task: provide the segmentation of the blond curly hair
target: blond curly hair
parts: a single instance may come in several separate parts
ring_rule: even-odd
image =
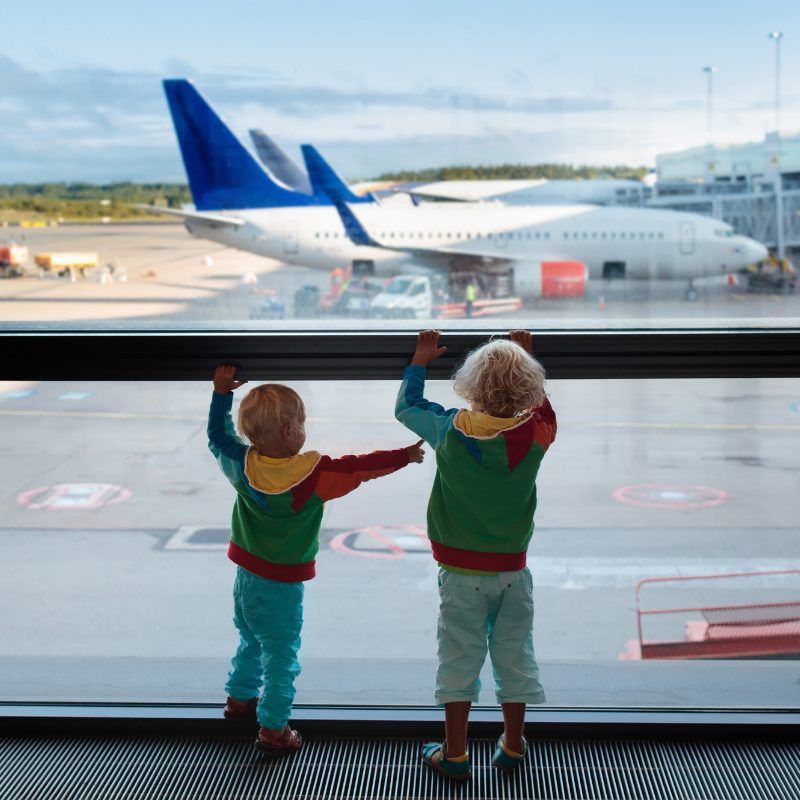
[[[544,384],[545,372],[541,364],[522,347],[509,340],[496,338],[470,353],[454,376],[454,390],[476,409],[492,416],[508,418],[521,415],[541,406],[545,398]]]
[[[281,384],[262,384],[250,390],[242,400],[238,414],[238,429],[260,451],[265,451],[268,439],[286,423],[296,425],[305,423],[305,408],[301,397],[291,388]]]

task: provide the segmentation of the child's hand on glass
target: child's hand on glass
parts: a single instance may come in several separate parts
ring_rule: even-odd
[[[421,448],[425,441],[421,439],[413,445],[406,447],[405,449],[409,456],[409,463],[422,463],[424,459],[424,450]]]
[[[530,354],[533,355],[532,342],[532,334],[526,330],[517,329],[509,331],[509,337],[511,341],[517,344]]]
[[[416,345],[416,349],[412,359],[411,364],[425,366],[430,362],[438,358],[446,352],[447,348],[438,346],[440,332],[435,330],[424,330],[419,333]]]
[[[237,368],[235,365],[223,364],[216,368],[213,380],[215,393],[223,394],[227,394],[248,382],[247,380],[237,381],[235,377]]]

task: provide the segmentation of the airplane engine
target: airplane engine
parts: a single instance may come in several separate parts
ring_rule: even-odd
[[[514,290],[517,295],[530,298],[545,297],[576,297],[584,295],[588,281],[588,267],[581,261],[544,261],[542,262],[518,262],[513,267]]]

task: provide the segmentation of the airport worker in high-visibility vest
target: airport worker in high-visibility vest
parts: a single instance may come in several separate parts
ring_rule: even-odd
[[[473,311],[473,304],[477,297],[477,288],[473,279],[470,278],[465,289],[466,313],[467,318],[471,318]]]

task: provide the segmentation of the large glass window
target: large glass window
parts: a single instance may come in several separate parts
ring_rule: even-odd
[[[549,388],[559,419],[559,435],[540,468],[536,528],[529,556],[535,587],[535,644],[550,707],[796,707],[797,610],[800,599],[796,489],[800,388],[799,380],[551,381]],[[50,701],[219,701],[235,635],[231,622],[233,566],[225,556],[233,492],[206,449],[205,423],[211,383],[5,383],[0,388],[0,439],[3,443],[0,621],[0,699]],[[308,584],[298,703],[433,704],[438,573],[425,537],[425,510],[435,464],[430,452],[426,461],[362,486],[357,492],[326,506],[316,580]],[[295,382],[308,407],[307,447],[333,455],[408,445],[415,438],[392,418],[396,382]],[[448,383],[432,381],[427,394],[446,405],[458,404]],[[486,670],[481,701],[493,703],[492,677]]]

